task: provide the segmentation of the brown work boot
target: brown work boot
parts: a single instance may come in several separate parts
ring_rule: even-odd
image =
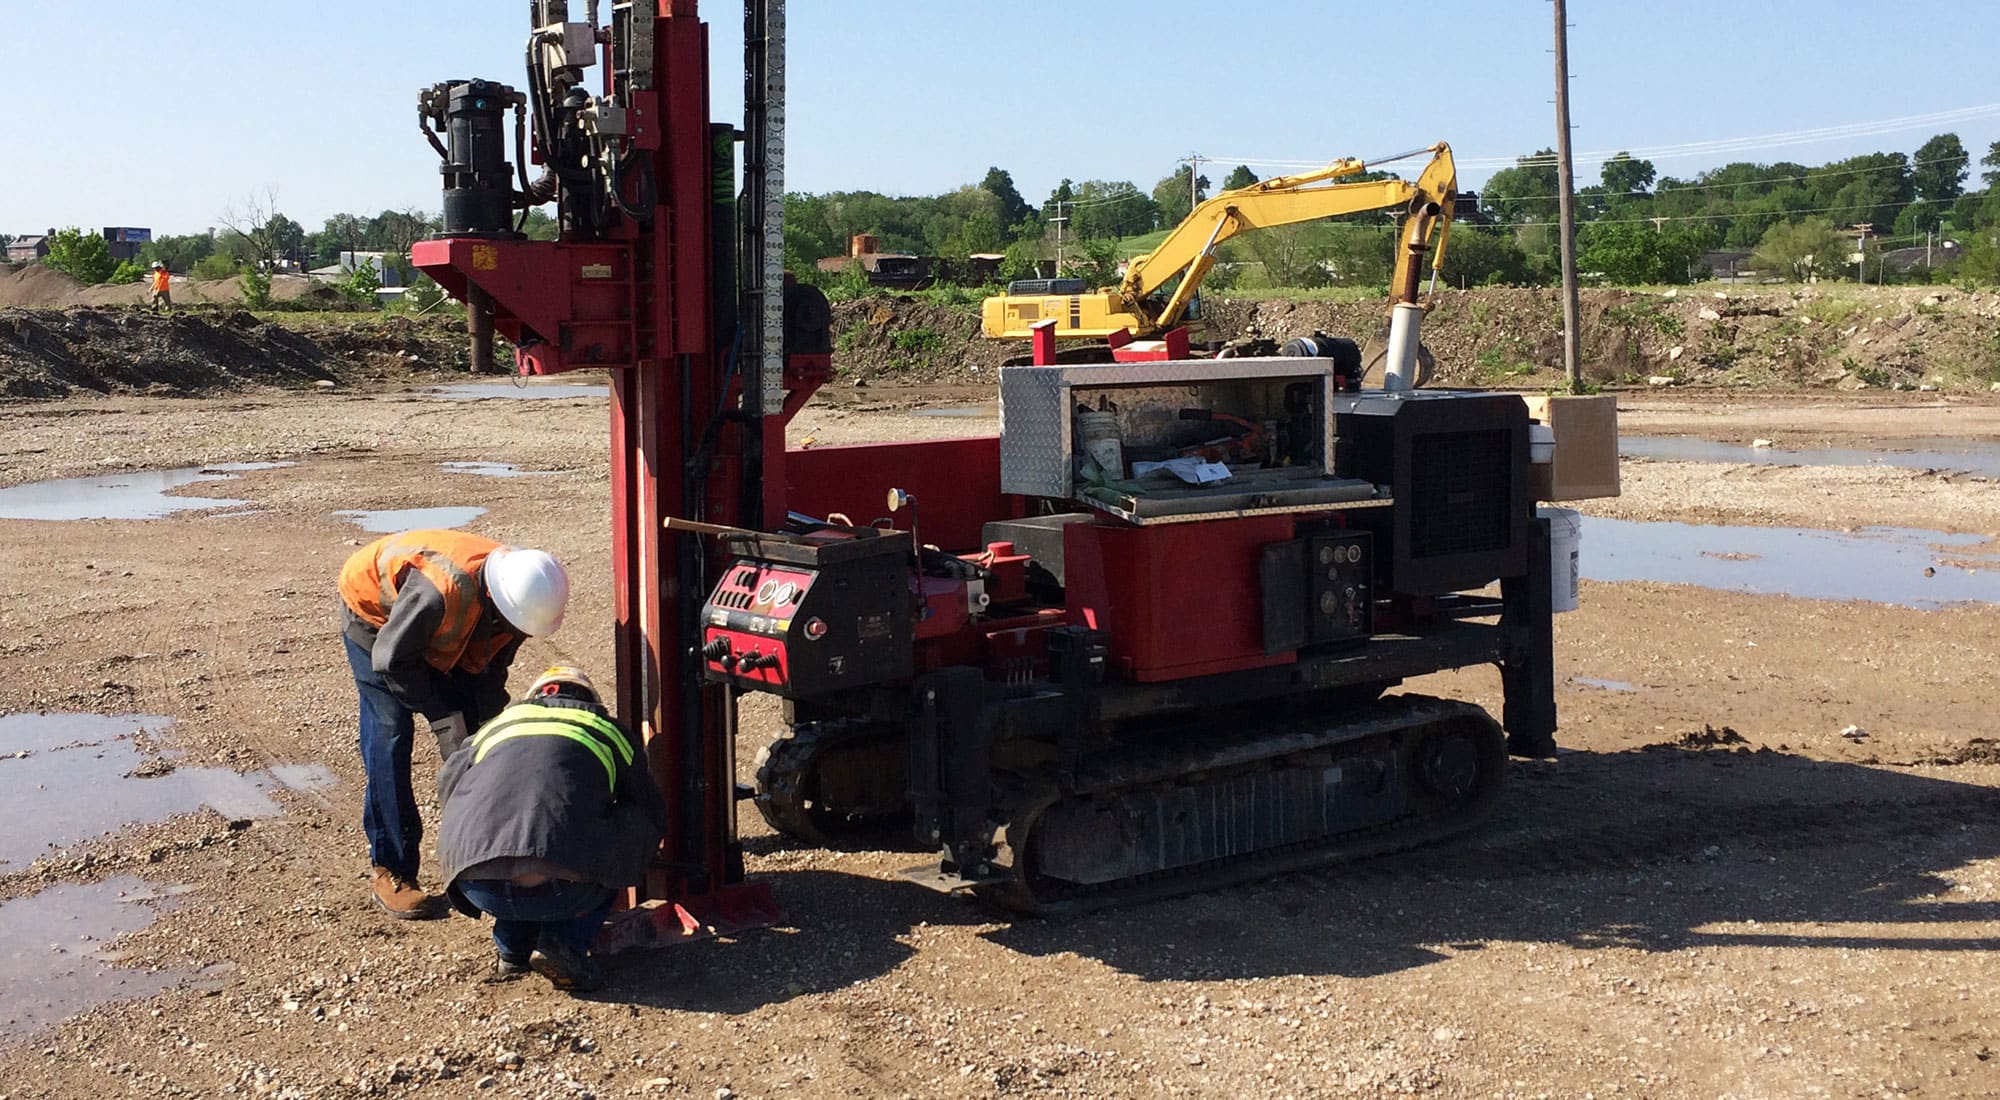
[[[436,899],[427,895],[411,880],[395,874],[386,868],[375,866],[372,884],[372,892],[375,903],[392,917],[403,920],[432,918],[440,914]]]

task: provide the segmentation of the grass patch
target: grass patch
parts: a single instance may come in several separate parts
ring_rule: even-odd
[[[1831,297],[1822,297],[1803,303],[1802,313],[1817,323],[1835,327],[1845,326],[1867,310],[1866,305],[1851,298]]]

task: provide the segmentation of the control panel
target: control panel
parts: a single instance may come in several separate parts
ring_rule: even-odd
[[[1360,531],[1309,538],[1307,549],[1308,568],[1312,574],[1308,583],[1309,641],[1320,642],[1366,636],[1373,631],[1373,598],[1371,589],[1370,534]]]
[[[772,558],[737,558],[724,571],[703,609],[702,667],[709,679],[792,697],[866,685],[908,676],[912,665],[913,598],[908,587],[907,542],[871,539],[805,543],[767,543]]]

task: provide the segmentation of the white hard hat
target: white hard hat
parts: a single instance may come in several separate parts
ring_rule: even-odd
[[[154,261],[150,266],[155,269],[163,268],[165,265],[160,261]]]
[[[487,590],[500,614],[512,627],[529,636],[546,636],[554,633],[561,625],[569,593],[569,583],[565,570],[554,557],[543,551],[502,546],[491,552],[484,561],[483,573]]]

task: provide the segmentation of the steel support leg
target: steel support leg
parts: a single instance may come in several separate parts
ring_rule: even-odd
[[[1503,612],[1501,621],[1508,635],[1508,654],[1502,666],[1504,696],[1503,719],[1510,755],[1539,758],[1555,754],[1557,718],[1554,700],[1551,550],[1550,521],[1538,518],[1530,526],[1530,568],[1525,576],[1502,579]]]

